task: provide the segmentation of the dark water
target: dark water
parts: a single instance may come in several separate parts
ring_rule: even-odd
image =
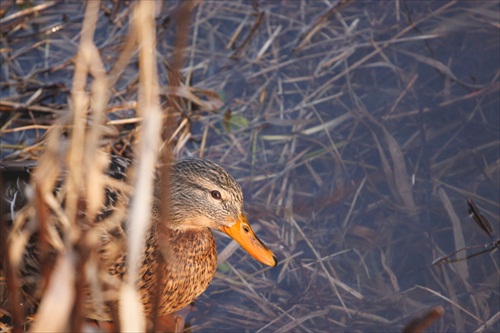
[[[500,123],[499,72],[500,54],[499,5],[492,1],[465,2],[391,1],[355,2],[345,5],[314,1],[265,1],[261,2],[204,2],[194,11],[183,74],[191,76],[191,86],[218,92],[226,105],[218,112],[186,111],[191,121],[192,138],[178,155],[199,154],[203,135],[208,139],[202,154],[226,166],[244,187],[250,220],[261,227],[259,233],[279,257],[280,265],[274,269],[264,268],[239,250],[221,266],[211,286],[197,302],[188,320],[195,331],[400,331],[412,318],[439,304],[446,312],[427,331],[499,331],[499,255],[496,249],[461,262],[430,266],[434,260],[465,246],[488,244],[492,241],[468,216],[467,198],[472,198],[493,227],[493,239],[499,236]],[[30,18],[21,30],[3,32],[2,47],[13,49],[2,53],[1,99],[25,103],[41,88],[35,103],[66,112],[73,67],[69,61],[76,52],[84,7],[75,3],[63,3]],[[124,40],[128,25],[125,6],[119,9],[115,25],[110,15],[101,15],[95,39],[108,69],[112,68]],[[35,116],[40,126],[34,129],[2,133],[2,159],[19,152],[19,147],[7,146],[21,141],[28,146],[40,138],[55,113],[24,113],[14,123],[18,126]],[[171,7],[162,6],[157,20],[160,81],[167,84],[167,61],[173,49],[175,16]],[[117,84],[113,107],[136,99],[136,91],[128,86],[137,74],[137,65],[131,65]],[[463,258],[485,248],[471,248],[456,255]],[[1,112],[2,125],[11,119],[12,113]],[[223,249],[229,240],[219,237],[219,250]],[[241,32],[230,46],[231,38],[241,25]],[[53,33],[44,29],[53,26],[59,27]],[[116,112],[109,117],[115,119],[124,115]]]

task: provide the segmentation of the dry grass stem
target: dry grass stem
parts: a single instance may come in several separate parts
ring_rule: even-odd
[[[147,230],[149,226],[152,202],[153,184],[160,140],[162,119],[159,101],[159,87],[156,68],[156,51],[154,12],[155,2],[139,2],[133,9],[133,27],[135,36],[141,36],[138,40],[139,52],[139,64],[140,68],[138,98],[138,114],[143,116],[139,144],[136,150],[138,156],[137,177],[134,181],[136,199],[131,202],[130,211],[127,221],[128,234],[127,241],[127,268],[128,275],[127,283],[123,285],[120,294],[120,324],[123,329],[129,331],[146,331],[146,323],[143,307],[138,294],[137,285]]]

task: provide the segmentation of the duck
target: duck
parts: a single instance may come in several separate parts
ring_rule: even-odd
[[[167,210],[166,217],[162,220],[161,208],[162,204],[160,182],[156,182],[151,211],[151,220],[139,273],[138,288],[146,316],[155,315],[159,317],[181,310],[196,300],[207,288],[214,277],[217,267],[217,248],[212,230],[221,231],[233,239],[252,257],[266,266],[274,267],[278,263],[276,255],[258,238],[251,226],[245,213],[242,189],[236,180],[221,166],[207,159],[189,158],[172,163],[169,179],[170,206]],[[120,221],[101,235],[98,252],[101,275],[105,274],[104,282],[105,298],[99,302],[92,294],[91,288],[86,287],[83,313],[86,318],[98,321],[113,321],[109,301],[118,305],[117,297],[119,286],[127,277],[125,241],[128,233],[125,222],[126,210],[134,195],[117,188],[106,187],[106,203],[95,219],[94,226],[116,220]],[[126,183],[133,161],[113,155],[107,175],[117,180]],[[31,275],[33,275],[33,264],[31,264]],[[32,276],[29,280],[36,281]]]

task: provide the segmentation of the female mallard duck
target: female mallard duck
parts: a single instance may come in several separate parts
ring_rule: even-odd
[[[253,257],[265,265],[274,266],[278,263],[272,251],[257,238],[249,224],[244,211],[242,190],[236,181],[220,166],[208,160],[192,158],[180,161],[174,164],[170,175],[170,206],[167,221],[161,221],[159,210],[160,200],[156,195],[152,210],[152,218],[140,273],[139,289],[146,313],[150,316],[157,301],[157,315],[161,316],[179,310],[191,303],[207,288],[214,276],[217,264],[217,255],[216,246],[211,229],[220,230],[235,240]],[[126,275],[124,238],[127,234],[119,222],[119,227],[103,236],[99,250],[101,266],[108,269],[106,281],[115,280],[105,288],[111,291],[119,285]],[[96,219],[96,224],[112,219],[123,219],[124,214],[120,207],[126,210],[130,196],[118,190],[106,188],[107,198],[106,207]],[[88,318],[99,320],[111,320],[109,308],[104,305],[99,306],[87,290],[85,314]],[[108,174],[114,178],[121,180],[125,179],[129,160],[114,157]]]

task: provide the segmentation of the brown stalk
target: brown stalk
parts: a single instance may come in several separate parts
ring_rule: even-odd
[[[136,36],[140,36],[139,63],[138,112],[143,118],[139,139],[135,150],[138,154],[138,160],[136,178],[133,182],[135,187],[134,197],[141,199],[132,201],[128,218],[128,227],[134,229],[134,233],[129,233],[127,239],[127,268],[128,278],[126,283],[121,286],[120,295],[120,322],[122,329],[143,331],[147,328],[141,302],[137,290],[137,282],[140,277],[140,269],[142,254],[145,244],[146,233],[149,226],[151,212],[154,174],[158,151],[161,128],[161,112],[159,102],[159,90],[156,66],[156,51],[154,9],[155,3],[144,1],[135,4],[133,12],[133,27],[136,31]]]
[[[5,271],[6,282],[7,288],[13,320],[13,332],[15,333],[23,331],[24,314],[20,305],[18,290],[19,280],[15,268],[11,262],[11,260],[3,260],[3,267]],[[0,214],[0,244],[1,242],[0,255],[1,258],[11,258],[10,253],[11,249],[8,242],[8,238],[7,221],[4,220],[3,214]],[[5,201],[1,200],[0,203],[0,211],[4,212]],[[3,173],[0,177],[0,188],[4,188],[4,184]]]

